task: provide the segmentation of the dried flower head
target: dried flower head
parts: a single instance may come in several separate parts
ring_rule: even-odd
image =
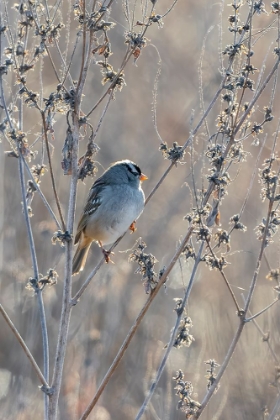
[[[175,391],[176,389],[176,395],[180,397],[177,407],[186,414],[186,418],[192,418],[196,414],[197,414],[201,406],[200,403],[192,399],[191,397],[193,393],[193,386],[191,382],[187,381],[183,381],[184,375],[181,368],[172,379],[176,382]]]
[[[137,242],[136,247],[133,251],[129,256],[129,261],[133,261],[137,262],[138,266],[136,273],[140,273],[142,276],[142,280],[145,280],[144,283],[145,290],[147,294],[151,293],[151,292],[156,286],[158,282],[158,278],[157,274],[154,270],[154,267],[157,261],[158,262],[154,255],[145,253],[144,250],[147,246],[144,241],[140,238]]]

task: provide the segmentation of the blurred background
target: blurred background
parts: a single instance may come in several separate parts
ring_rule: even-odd
[[[147,30],[147,44],[136,63],[131,60],[125,68],[126,85],[111,103],[96,140],[100,150],[97,156],[99,177],[110,163],[125,158],[135,161],[150,179],[142,185],[147,196],[169,165],[159,150],[160,142],[153,124],[152,106],[155,78],[161,61],[157,95],[157,120],[159,133],[169,147],[175,141],[183,145],[202,116],[200,82],[202,77],[204,108],[208,106],[221,82],[221,50],[234,39],[228,28],[228,17],[233,10],[222,2],[197,1],[179,1],[166,17],[162,29],[154,24]],[[115,250],[114,264],[103,265],[72,313],[59,412],[60,420],[78,419],[92,397],[147,298],[136,264],[127,261],[131,250],[139,236],[147,243],[147,251],[157,258],[157,272],[169,263],[189,225],[183,217],[195,207],[190,155],[188,149],[183,163],[173,169],[147,206],[137,224],[137,233],[127,234]],[[239,322],[234,305],[220,274],[201,264],[186,311],[194,323],[190,332],[195,339],[191,346],[172,350],[166,369],[144,416],[145,420],[178,420],[186,417],[177,407],[178,398],[173,377],[180,368],[194,387],[193,399],[201,402],[207,390],[205,361],[213,359],[222,364]],[[183,297],[193,265],[182,256],[169,277],[166,289],[162,288],[144,319],[121,363],[89,418],[99,420],[132,420],[138,412],[163,355],[176,319],[174,298]],[[42,368],[42,343],[37,300],[25,286],[33,273],[26,229],[22,209],[17,160],[3,154],[10,146],[3,141],[0,145],[0,192],[1,198],[0,221],[0,272],[1,302],[29,347],[38,363]],[[275,360],[257,328],[251,323],[246,326],[217,394],[213,397],[201,419],[248,420],[265,419],[265,407],[270,411],[276,402],[278,384],[275,380]],[[0,419],[43,419],[43,398],[33,369],[4,321],[0,318]],[[56,228],[39,196],[35,194],[32,206],[34,215],[31,219],[40,272],[44,275],[52,267],[60,274],[57,285],[45,289],[44,298],[49,337],[51,368],[54,360],[61,308],[64,262],[64,250],[58,245],[52,245],[51,239]],[[246,296],[255,268],[260,245],[254,229],[266,214],[268,205],[260,199],[260,185],[256,175],[242,218],[247,232],[234,232],[231,238],[231,248],[225,258],[230,262],[225,273],[242,307],[242,293]],[[246,162],[230,168],[231,183],[221,208],[221,227],[229,231],[229,218],[240,211],[249,187],[260,147],[252,145],[254,138],[250,137],[243,144],[248,153]],[[274,62],[273,50],[277,36],[277,26],[268,3],[266,13],[256,16],[254,30],[254,64],[259,70],[253,80],[268,73]],[[61,170],[62,150],[67,129],[65,115],[56,115],[53,136],[50,140],[58,192],[65,216],[67,211],[70,179]],[[270,268],[279,268],[279,235],[266,251],[267,261],[263,261],[251,309],[254,314],[271,303],[275,296],[272,286],[265,278]],[[123,14],[121,2],[113,2],[110,19],[117,24],[109,33],[113,54],[109,61],[117,70],[125,54],[124,33],[129,28]],[[197,189],[207,188],[209,169],[205,156],[208,138],[204,126],[195,137],[193,145],[194,177]],[[29,87],[38,91],[42,79],[45,98],[56,89],[57,82],[49,60],[45,57],[28,76]],[[83,101],[83,110],[86,114],[97,101],[106,87],[102,86],[100,67],[92,62],[88,75]],[[78,27],[73,18],[71,2],[61,1],[56,20],[62,20],[70,26],[70,37],[62,35],[59,41],[60,49],[70,58]],[[264,333],[270,332],[270,343],[275,353],[279,355],[279,305],[277,304],[256,320]],[[40,116],[34,108],[24,110],[24,129],[31,145],[41,133]],[[275,119],[259,137],[260,143],[266,138],[259,165],[270,155],[280,110],[273,109]],[[73,293],[77,290],[101,257],[100,249],[94,243],[84,272],[73,279]],[[263,106],[270,104],[273,86],[272,81],[257,104],[251,121],[263,121]],[[78,184],[77,215],[78,219],[93,180],[89,178]],[[4,85],[7,102],[13,102],[17,91],[15,76],[7,75]],[[56,213],[49,171],[42,177],[41,188]],[[216,119],[222,107],[219,99],[207,119],[211,135],[216,131]],[[73,80],[78,79],[81,60],[80,43],[70,69]],[[90,121],[95,129],[106,103],[106,98],[91,116]],[[16,12],[8,1],[8,10],[12,34],[16,32]],[[156,6],[156,13],[164,14],[172,4],[169,0],[162,0]],[[38,153],[31,165],[42,161],[42,144],[39,140],[32,148]],[[51,49],[55,65],[59,68],[60,60],[54,45]],[[136,20],[141,20],[141,5],[136,2]],[[80,142],[80,154],[86,151],[86,138]],[[248,6],[240,12],[247,16]],[[57,3],[49,1],[50,8]]]

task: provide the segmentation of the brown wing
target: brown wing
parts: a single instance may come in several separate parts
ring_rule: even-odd
[[[90,215],[94,213],[100,205],[101,203],[100,194],[101,192],[104,188],[104,183],[102,182],[98,179],[93,185],[89,193],[88,198],[78,225],[76,234],[75,239],[75,244],[79,242],[81,234],[87,225],[88,221]]]

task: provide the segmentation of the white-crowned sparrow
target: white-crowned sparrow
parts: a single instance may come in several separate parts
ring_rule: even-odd
[[[145,198],[144,193],[141,187],[141,182],[147,179],[136,164],[129,160],[122,160],[114,163],[104,172],[102,176],[95,181],[89,192],[88,198],[78,225],[75,240],[78,246],[74,256],[72,273],[77,274],[84,268],[89,250],[92,242],[95,241],[99,243],[105,256],[106,262],[109,262],[108,253],[102,246],[112,244],[129,228],[134,231],[134,223],[143,211]]]

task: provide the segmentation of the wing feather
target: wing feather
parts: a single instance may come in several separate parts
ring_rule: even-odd
[[[78,225],[75,238],[75,244],[79,242],[82,233],[86,227],[87,225],[89,216],[95,212],[99,207],[101,204],[101,194],[100,194],[105,187],[107,185],[99,179],[97,179],[95,183],[93,185],[89,192],[88,198]]]

